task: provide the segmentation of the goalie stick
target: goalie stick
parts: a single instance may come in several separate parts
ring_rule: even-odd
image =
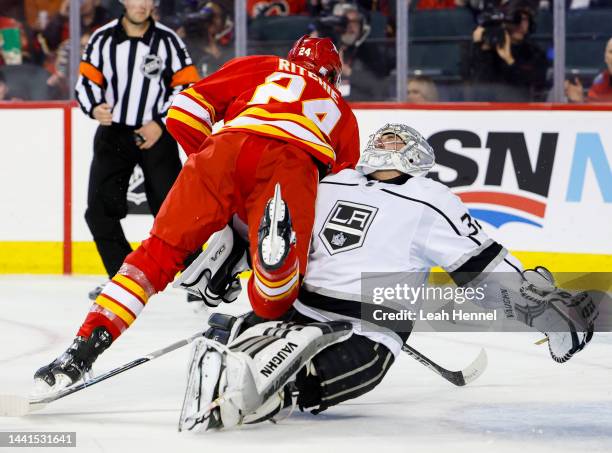
[[[50,403],[103,381],[118,374],[148,362],[168,353],[180,348],[190,343],[197,338],[204,334],[201,332],[188,338],[176,342],[116,368],[84,382],[70,386],[55,393],[37,398],[32,398],[19,395],[0,395],[0,416],[18,417],[26,415],[32,412],[40,410]]]
[[[426,367],[438,374],[451,383],[457,386],[464,386],[474,381],[485,371],[488,362],[486,352],[483,348],[476,359],[463,369],[458,371],[451,371],[440,366],[415,349],[404,343],[402,350]]]

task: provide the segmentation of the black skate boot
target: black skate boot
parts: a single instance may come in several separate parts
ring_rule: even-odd
[[[266,206],[258,231],[258,258],[261,265],[268,271],[276,270],[282,267],[288,254],[290,253],[291,247],[296,241],[296,236],[293,230],[288,208],[281,196],[280,184],[276,183],[274,197],[269,200]]]
[[[69,386],[80,380],[84,375],[90,371],[93,363],[102,352],[110,346],[112,338],[109,332],[103,327],[98,327],[92,332],[91,336],[87,339],[83,337],[76,337],[71,346],[59,357],[49,364],[39,369],[34,375],[35,387],[35,393],[44,393],[51,390],[56,391]]]

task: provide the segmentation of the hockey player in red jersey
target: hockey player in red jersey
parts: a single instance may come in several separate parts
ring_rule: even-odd
[[[72,345],[61,357],[36,372],[35,380],[45,388],[67,386],[80,379],[100,353],[131,325],[152,295],[163,290],[182,268],[185,258],[231,221],[247,228],[253,274],[248,283],[249,295],[255,314],[271,320],[282,315],[293,303],[306,267],[318,181],[337,166],[354,167],[359,157],[358,127],[354,115],[337,90],[341,72],[340,56],[330,39],[310,38],[305,36],[297,41],[286,59],[273,56],[254,56],[233,59],[219,70],[176,96],[166,118],[167,129],[183,147],[189,158],[157,215],[150,237],[128,256],[118,273],[106,286],[93,304]],[[225,125],[212,134],[213,125],[222,119]],[[227,266],[234,266],[230,256]]]

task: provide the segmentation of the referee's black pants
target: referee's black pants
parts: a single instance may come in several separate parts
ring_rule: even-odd
[[[181,163],[179,157],[178,145],[165,129],[159,140],[149,150],[142,150],[137,147],[134,140],[134,128],[114,124],[110,126],[99,126],[94,139],[94,153],[91,165],[88,192],[88,203],[85,218],[93,237],[109,278],[115,275],[126,257],[132,250],[119,221],[126,216],[128,211],[127,192],[130,177],[136,164],[140,165],[144,174],[146,198],[152,212],[155,216],[181,169]]]

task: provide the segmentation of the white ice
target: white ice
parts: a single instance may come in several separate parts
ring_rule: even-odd
[[[21,418],[0,418],[1,431],[76,431],[78,452],[178,452],[192,451],[218,453],[298,452],[496,452],[612,452],[612,335],[598,333],[588,348],[565,365],[555,364],[549,357],[546,346],[535,346],[536,334],[436,334],[414,333],[410,344],[448,368],[458,369],[470,362],[484,345],[488,353],[489,365],[482,378],[463,388],[454,387],[406,355],[400,356],[381,385],[365,396],[333,408],[317,416],[298,412],[281,424],[264,423],[237,430],[202,434],[178,433],[176,427],[185,384],[188,348],[179,350],[47,406],[43,411]],[[28,393],[33,372],[63,351],[70,343],[90,305],[86,293],[101,280],[93,277],[0,276],[0,393]],[[204,329],[207,316],[193,313],[182,292],[170,289],[152,299],[139,319],[96,363],[94,370],[105,371]],[[237,314],[249,309],[244,300],[222,308]]]

